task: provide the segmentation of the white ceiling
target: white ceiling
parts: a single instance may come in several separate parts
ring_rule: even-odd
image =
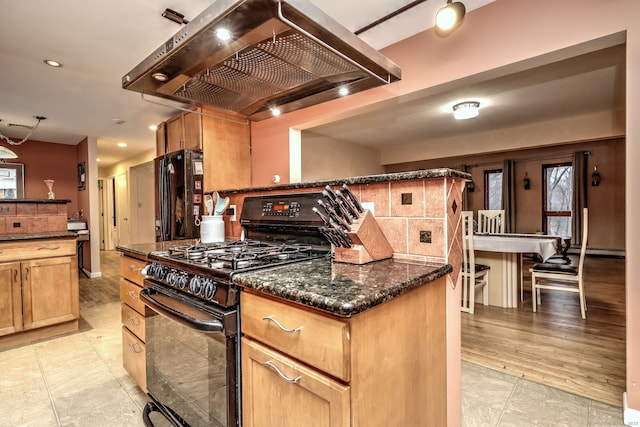
[[[210,4],[210,0],[137,0],[133,1],[63,0],[0,0],[3,17],[0,32],[0,133],[20,139],[26,134],[22,127],[6,127],[7,123],[33,125],[36,121],[33,116],[47,116],[33,134],[32,139],[67,144],[77,144],[86,136],[97,137],[100,166],[107,166],[155,147],[155,135],[147,126],[159,123],[175,114],[176,110],[144,102],[139,94],[121,89],[121,77],[180,29],[178,25],[160,16],[167,7],[184,14],[187,20],[194,17]],[[618,80],[623,53],[617,56],[591,57],[573,60],[569,67],[539,69],[470,86],[466,82],[458,92],[430,93],[421,98],[389,109],[314,129],[316,132],[359,143],[366,141],[379,148],[396,140],[413,141],[426,134],[434,135],[462,131],[459,125],[454,131],[452,120],[442,109],[443,103],[469,94],[486,100],[485,121],[469,121],[465,131],[476,131],[483,126],[501,127],[506,123],[527,120],[536,115],[554,115],[566,109],[607,108],[623,101],[624,91]],[[445,0],[428,0],[405,13],[362,34],[364,41],[379,49],[431,27],[436,10],[445,4]],[[310,0],[350,30],[355,31],[407,4],[412,0]],[[464,0],[468,12],[495,0]],[[43,64],[43,59],[54,59],[65,65],[57,70]],[[528,99],[526,110],[514,101]],[[127,148],[116,147],[117,142],[127,142]]]

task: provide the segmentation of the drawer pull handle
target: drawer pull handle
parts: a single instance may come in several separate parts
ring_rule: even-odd
[[[137,343],[131,343],[133,344],[129,344],[129,346],[132,352],[137,354],[142,353],[143,350],[142,350],[141,346]]]
[[[139,297],[138,296],[134,291],[128,291],[127,293],[131,299],[135,299]]]
[[[136,267],[132,265],[129,265],[128,268],[131,272],[134,272],[142,270],[142,267]]]
[[[57,250],[61,247],[57,246],[59,247],[54,247],[42,246],[44,247],[39,247],[38,250]]]
[[[132,316],[133,317],[129,317],[128,319],[132,326],[136,326],[136,327],[140,325],[140,323],[138,319]]]
[[[295,378],[289,378],[283,374],[281,370],[270,361],[269,361],[262,363],[262,366],[270,368],[275,372],[276,372],[279,377],[285,381],[289,383],[294,383],[294,384],[299,382],[301,378],[301,376],[299,376]]]
[[[263,320],[270,321],[274,322],[282,331],[289,333],[293,333],[298,332],[304,328],[301,326],[293,329],[289,329],[283,326],[278,320],[273,317],[275,316],[267,316],[263,318]]]

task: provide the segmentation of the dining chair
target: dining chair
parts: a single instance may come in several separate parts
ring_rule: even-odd
[[[483,305],[488,305],[489,301],[489,291],[488,287],[490,266],[475,263],[474,247],[473,242],[473,211],[462,211],[462,217],[463,235],[462,239],[463,253],[463,260],[461,269],[462,287],[462,302],[461,311],[474,314],[475,299],[476,291],[480,287],[482,291],[482,301]]]
[[[534,264],[530,269],[532,276],[532,296],[533,312],[536,312],[537,306],[541,304],[540,290],[545,289],[578,293],[579,297],[582,318],[586,320],[586,314],[587,308],[583,277],[584,260],[586,251],[588,234],[588,208],[583,208],[583,234],[580,254],[578,265],[570,265],[554,263],[544,263]]]
[[[478,231],[482,233],[504,233],[504,226],[505,210],[478,210]]]

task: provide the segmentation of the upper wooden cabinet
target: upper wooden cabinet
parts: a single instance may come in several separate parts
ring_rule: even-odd
[[[204,192],[224,189],[243,188],[251,185],[251,161],[250,124],[243,124],[244,119],[225,113],[209,110],[200,110],[192,112],[183,112],[159,125],[156,135],[157,156],[182,149],[202,150],[204,157]]]

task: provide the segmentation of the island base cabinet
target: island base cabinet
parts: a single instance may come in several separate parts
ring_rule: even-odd
[[[245,337],[242,341],[242,362],[244,427],[301,427],[346,427],[350,425],[350,403],[349,388],[330,378],[258,343]]]

